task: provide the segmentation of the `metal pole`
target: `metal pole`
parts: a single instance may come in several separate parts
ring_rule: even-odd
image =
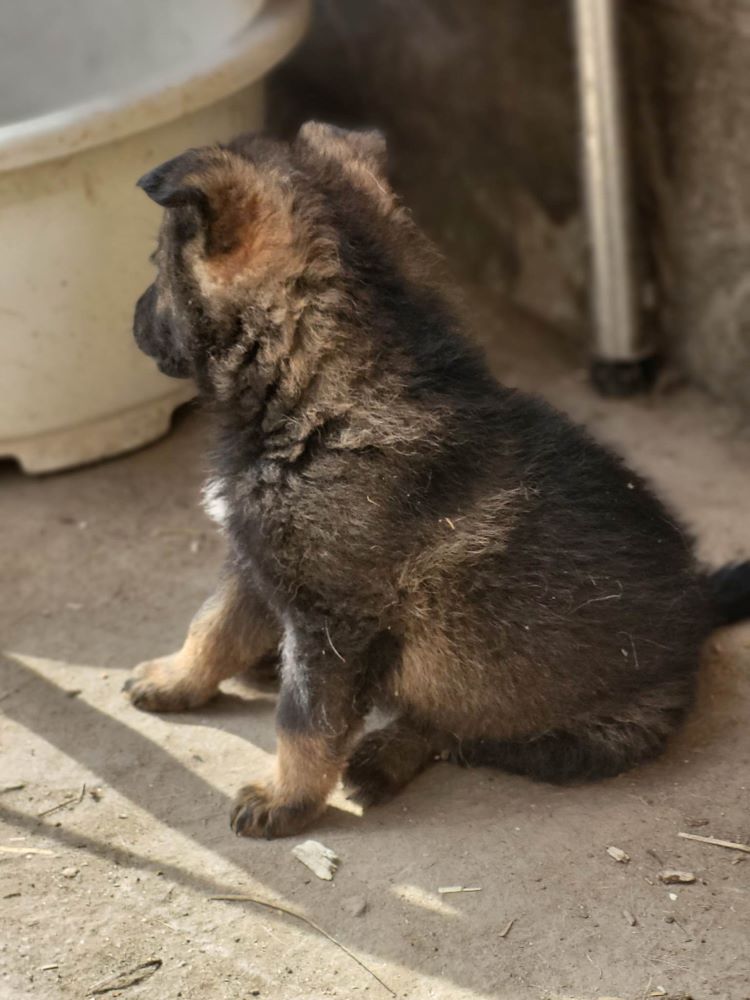
[[[642,326],[633,219],[629,159],[626,138],[619,23],[622,0],[574,0],[574,13],[581,122],[583,171],[590,253],[594,359],[592,373],[598,389],[611,395],[624,395],[645,388],[652,378],[653,346]]]

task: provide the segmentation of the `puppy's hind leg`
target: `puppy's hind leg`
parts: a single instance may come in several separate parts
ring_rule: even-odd
[[[479,740],[462,743],[455,752],[455,761],[468,766],[491,766],[546,782],[560,784],[613,777],[659,755],[664,749],[669,738],[684,718],[692,699],[692,679],[688,677],[681,681],[665,683],[659,687],[643,693],[630,705],[612,712],[606,716],[578,720],[566,728],[551,730],[525,740],[510,741]]]
[[[182,711],[203,705],[216,694],[221,681],[257,664],[266,664],[279,643],[280,631],[270,612],[253,589],[232,572],[228,572],[213,596],[206,601],[192,621],[183,646],[177,653],[142,663],[136,668],[124,687],[134,705],[141,709],[153,711]]]
[[[405,714],[396,718],[384,728],[366,734],[356,745],[350,757],[344,776],[344,783],[351,791],[350,798],[365,807],[387,801],[416,776],[438,755],[450,746],[448,738],[441,739],[438,734],[420,727]]]

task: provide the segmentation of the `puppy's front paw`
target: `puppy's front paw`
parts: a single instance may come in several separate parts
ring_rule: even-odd
[[[125,683],[123,689],[128,695],[132,703],[139,709],[158,712],[183,711],[205,704],[215,693],[215,688],[208,691],[191,679],[190,673],[179,660],[178,653],[139,664]]]
[[[294,835],[310,824],[325,809],[325,803],[297,802],[286,801],[279,796],[273,785],[250,785],[243,788],[237,795],[231,816],[231,826],[236,835],[269,839]]]

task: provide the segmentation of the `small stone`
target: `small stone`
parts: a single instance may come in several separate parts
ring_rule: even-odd
[[[661,882],[665,884],[691,884],[696,881],[696,877],[694,873],[685,871],[673,870],[664,870],[658,873],[658,877]]]
[[[614,846],[608,846],[606,850],[607,854],[616,862],[626,864],[631,860],[629,855],[624,851],[618,847]]]
[[[63,877],[70,879],[77,877],[79,873],[79,869],[74,867],[67,867],[60,870]]]
[[[354,917],[360,917],[367,911],[368,907],[367,901],[364,897],[358,896],[354,896],[345,900],[342,905],[344,910]]]
[[[334,851],[326,847],[319,842],[313,840],[309,840],[292,848],[292,855],[303,864],[319,878],[323,880],[332,880],[340,860]]]

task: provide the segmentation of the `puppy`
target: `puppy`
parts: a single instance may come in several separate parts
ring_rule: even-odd
[[[149,172],[138,184],[165,212],[155,256],[157,276],[135,307],[135,339],[167,375],[194,378],[219,427],[213,474],[205,489],[206,508],[227,536],[229,554],[218,590],[198,614],[179,653],[140,665],[126,687],[135,706],[154,711],[182,711],[207,703],[225,678],[279,661],[276,776],[240,791],[230,820],[237,835],[273,837],[295,834],[319,816],[340,777],[365,806],[391,797],[438,755],[558,782],[614,775],[658,754],[691,705],[701,644],[713,626],[750,614],[750,563],[710,576],[696,566],[689,537],[638,476],[543,401],[498,385],[461,331],[437,257],[388,185],[383,137],[308,122],[291,144],[246,135],[227,145],[191,150]],[[391,719],[385,727],[362,736],[364,717],[376,706]]]

